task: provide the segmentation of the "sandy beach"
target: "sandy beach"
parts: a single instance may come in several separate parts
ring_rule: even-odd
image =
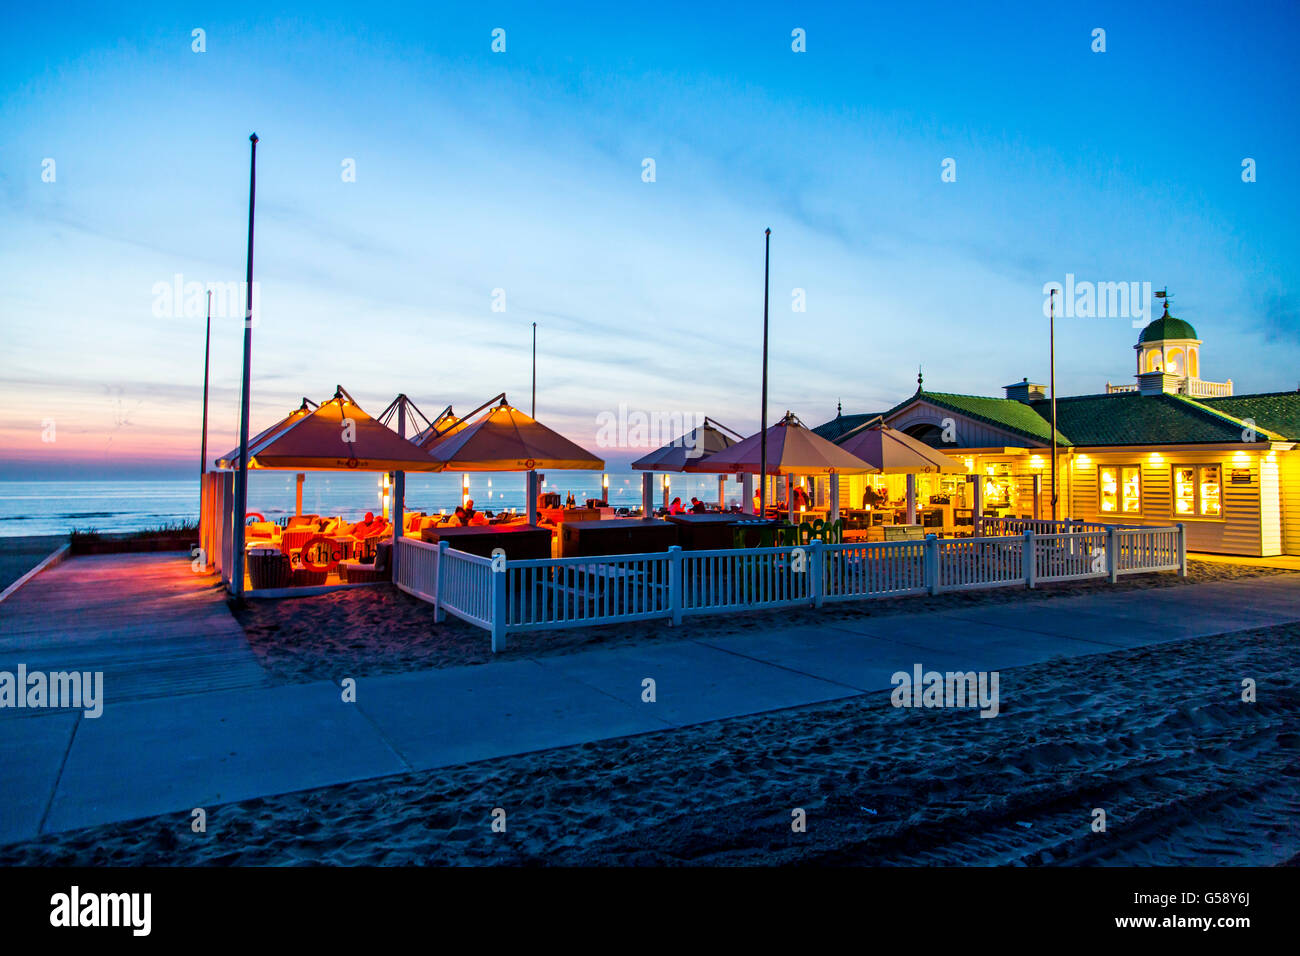
[[[888,691],[851,700],[209,808],[207,834],[192,834],[185,813],[58,834],[0,849],[0,862],[30,865],[283,865],[287,864],[722,865],[752,864],[897,865],[1214,865],[1295,863],[1300,853],[1300,783],[1295,760],[1300,720],[1300,626],[1288,625],[1032,665],[1002,672],[1002,715],[985,721],[969,710],[904,710],[891,706]],[[1247,676],[1258,682],[1258,702],[1242,702],[1239,683]],[[792,810],[806,811],[807,832],[792,832]],[[506,833],[491,830],[494,807],[506,811]],[[1093,833],[1094,809],[1106,810],[1107,830]]]
[[[277,682],[295,683],[361,674],[376,675],[422,669],[486,663],[493,658],[487,633],[449,616],[445,623],[434,623],[433,607],[387,585],[284,600],[254,600],[236,614],[258,659]],[[1296,574],[1268,567],[1190,561],[1187,579],[1168,573],[1123,576],[1114,586],[1101,579],[1043,585],[1033,590],[1015,587],[846,603],[814,609],[791,609],[735,615],[694,616],[679,630],[661,620],[603,627],[552,630],[513,635],[500,658],[571,653],[597,646],[628,646],[647,642],[741,633],[771,627],[829,624],[878,616],[989,605],[1049,601],[1060,596],[1152,588],[1169,588],[1271,574]]]

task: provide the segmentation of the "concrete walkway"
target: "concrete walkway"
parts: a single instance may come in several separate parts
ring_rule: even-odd
[[[0,670],[82,667],[116,639],[123,647],[107,664],[105,712],[98,720],[70,712],[0,711],[0,844],[62,830],[165,813],[186,819],[191,808],[645,732],[887,690],[896,670],[1005,669],[1061,656],[1074,656],[1300,620],[1300,578],[1278,576],[1166,589],[1095,593],[1034,603],[885,616],[857,622],[769,629],[718,638],[690,639],[689,621],[677,639],[654,645],[585,651],[534,659],[508,656],[484,665],[357,679],[357,703],[344,703],[339,688],[326,682],[272,688],[246,670],[251,656],[216,592],[193,584],[158,599],[132,630],[122,632],[102,597],[79,611],[68,601],[39,621],[33,607],[18,615],[0,606]],[[139,559],[103,559],[101,568],[78,559],[58,569],[70,589],[87,570],[110,576],[131,562],[165,592],[177,582],[157,555]],[[132,663],[183,645],[194,655],[190,681],[131,681]],[[641,701],[645,677],[656,681],[656,703]],[[114,687],[113,667],[124,678]]]

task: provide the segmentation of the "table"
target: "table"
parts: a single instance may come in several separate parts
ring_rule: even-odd
[[[744,519],[746,515],[735,513],[697,514],[673,515],[667,516],[667,521],[678,527],[678,542],[684,550],[717,550],[735,547],[734,534],[738,522]]]
[[[567,521],[559,525],[561,557],[659,553],[667,551],[669,547],[678,543],[679,529],[676,524],[656,519],[614,519],[616,520]]]
[[[446,540],[450,547],[463,552],[491,558],[493,549],[502,548],[508,560],[550,559],[551,555],[551,529],[520,523],[504,525],[436,527],[425,529],[422,533],[423,540],[434,544]]]

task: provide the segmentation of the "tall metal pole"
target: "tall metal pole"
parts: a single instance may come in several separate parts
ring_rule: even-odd
[[[526,473],[526,486],[525,491],[527,520],[529,524],[536,524],[537,486],[535,470],[531,470]],[[532,322],[532,394],[531,415],[535,420],[536,412],[536,336],[537,322]]]
[[[1051,514],[1053,522],[1058,520],[1057,457],[1057,428],[1055,382],[1054,335],[1054,303],[1056,288],[1049,290],[1049,381],[1050,395],[1051,439]]]
[[[245,560],[244,547],[247,506],[248,454],[251,381],[251,358],[254,225],[257,135],[253,132],[250,136],[250,186],[246,281],[246,296],[240,422],[240,448],[239,469],[235,486],[232,576],[235,598],[241,599],[244,592],[244,576]]]
[[[200,518],[202,522],[203,486],[206,474],[206,455],[208,423],[209,376],[210,360],[211,301],[212,290],[207,290],[207,320],[206,324],[202,421],[200,485]]]
[[[768,395],[768,318],[769,296],[770,238],[771,231],[769,227],[765,232],[765,280],[763,322],[762,389],[760,433],[760,517],[766,517],[766,467],[767,463],[766,442]]]

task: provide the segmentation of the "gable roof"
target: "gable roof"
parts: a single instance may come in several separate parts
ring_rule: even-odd
[[[1200,402],[1178,394],[1143,395],[1139,391],[1057,398],[1057,425],[1076,446],[1218,443],[1241,441],[1245,425],[1230,415],[1206,406]],[[1032,404],[1040,416],[1050,416],[1050,401],[1038,400]]]
[[[1048,444],[1053,440],[1049,421],[1041,416],[1028,404],[1012,399],[933,392],[919,390],[913,395],[884,414],[887,419],[901,409],[918,400],[923,400],[932,404],[1024,437]],[[1057,444],[1062,445],[1072,444],[1061,429],[1058,414]]]
[[[824,438],[833,441],[856,429],[867,422],[884,414],[879,413],[839,415],[835,418],[811,429],[815,433]]]
[[[1287,392],[1261,393],[1199,400],[1201,404],[1229,415],[1239,420],[1252,419],[1257,427],[1293,440],[1300,440],[1300,390]]]
[[[1250,418],[1261,440],[1300,440],[1300,392],[1267,393],[1210,399],[1194,399],[1178,394],[1143,395],[1137,392],[1112,393],[1057,398],[1057,442],[1063,446],[1112,446],[1241,442]],[[919,400],[1043,443],[1050,443],[1050,400],[1042,399],[1027,403],[1011,399],[919,391],[884,414],[886,419]],[[823,427],[853,419],[867,420],[872,416],[842,416]],[[853,430],[844,426],[841,435]]]

